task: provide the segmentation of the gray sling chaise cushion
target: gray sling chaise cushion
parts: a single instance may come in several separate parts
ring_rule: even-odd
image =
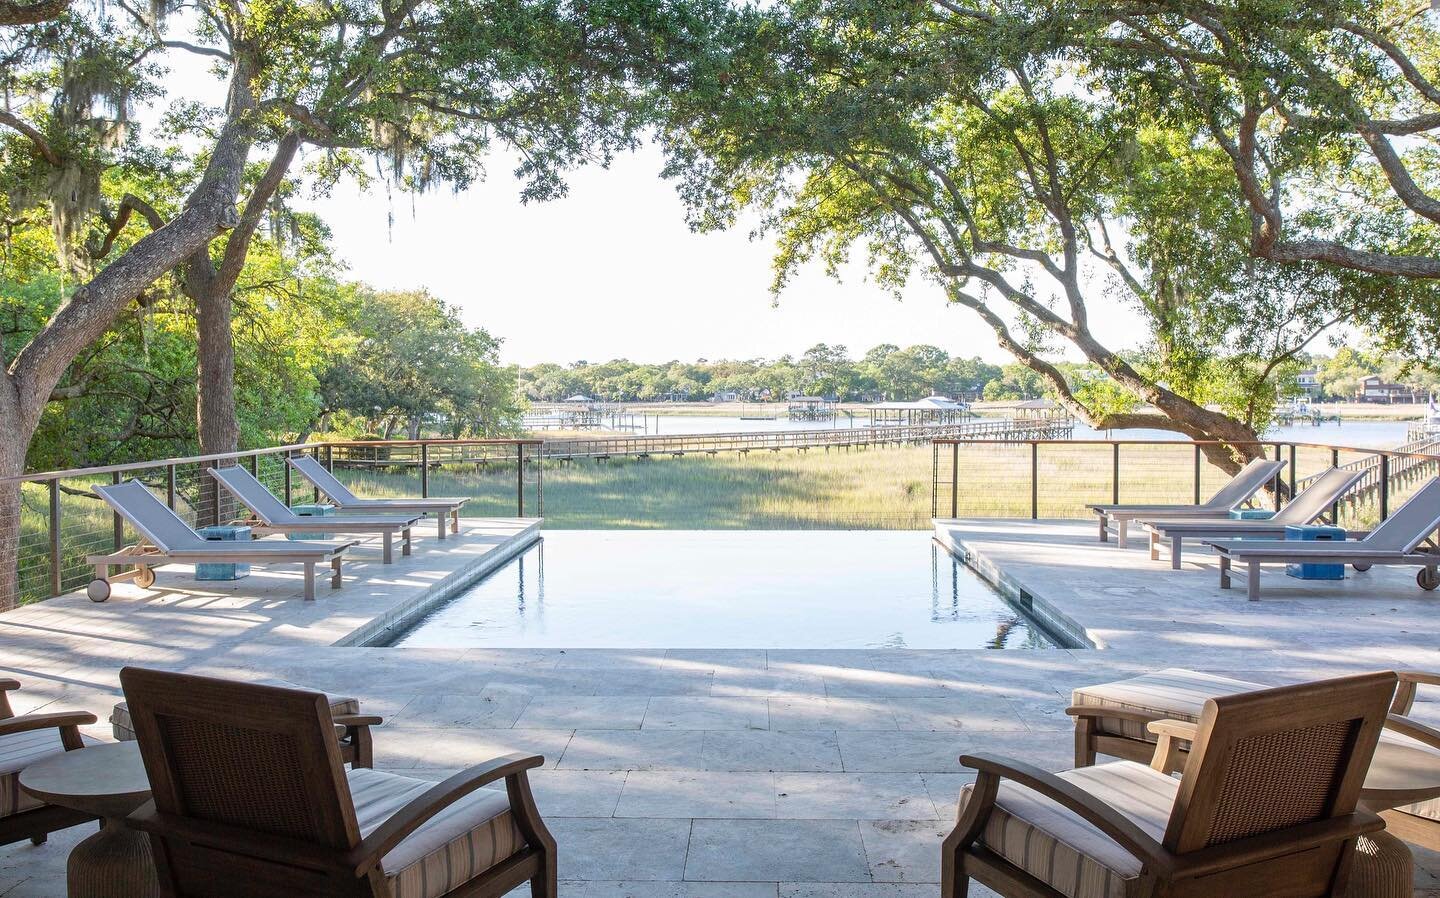
[[[1366,472],[1332,467],[1315,478],[1275,515],[1268,520],[1250,520],[1183,518],[1148,521],[1142,519],[1141,523],[1150,534],[1150,552],[1152,560],[1158,560],[1161,541],[1170,540],[1171,567],[1178,570],[1181,566],[1183,539],[1239,537],[1280,539],[1284,537],[1286,526],[1309,524],[1328,512],[1336,502],[1348,492],[1364,477]]]
[[[453,531],[458,532],[459,509],[469,500],[463,497],[383,498],[362,498],[356,496],[328,470],[315,459],[307,456],[293,456],[286,460],[298,472],[334,503],[338,510],[345,512],[373,512],[384,511],[435,514],[439,521],[439,537],[446,538],[446,516],[450,517]]]
[[[322,533],[331,532],[380,534],[383,538],[383,562],[389,564],[393,559],[393,537],[397,532],[403,535],[403,555],[411,554],[411,528],[421,519],[422,515],[354,515],[319,517],[298,515],[248,471],[238,466],[210,468],[209,473],[246,506],[260,523],[253,529],[258,533]]]
[[[1230,588],[1231,568],[1234,563],[1247,563],[1247,593],[1250,600],[1259,599],[1259,567],[1265,563],[1314,563],[1351,564],[1361,571],[1375,564],[1415,565],[1423,568],[1416,577],[1422,589],[1433,590],[1440,582],[1435,571],[1440,564],[1440,554],[1422,549],[1422,544],[1440,525],[1440,477],[1423,485],[1408,501],[1365,537],[1354,542],[1262,540],[1209,541],[1220,558],[1220,586]]]
[[[1107,541],[1109,524],[1113,522],[1116,527],[1119,546],[1127,546],[1128,524],[1131,520],[1188,517],[1225,518],[1278,475],[1285,465],[1283,461],[1257,459],[1250,462],[1208,500],[1198,505],[1090,504],[1085,506],[1099,515],[1101,542]]]
[[[332,567],[332,588],[341,586],[341,564],[344,550],[354,545],[355,541],[297,543],[288,541],[207,541],[162,502],[139,480],[119,484],[94,487],[95,491],[143,537],[143,545],[106,554],[88,556],[86,562],[96,567],[96,580],[91,583],[91,598],[102,602],[109,594],[109,567],[113,565],[135,565],[142,576],[151,577],[148,570],[160,564],[175,562],[272,563],[302,563],[305,568],[305,598],[314,599],[315,564],[328,561]]]

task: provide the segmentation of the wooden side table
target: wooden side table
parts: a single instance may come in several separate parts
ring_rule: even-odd
[[[122,742],[81,748],[26,768],[20,775],[20,788],[46,802],[102,817],[101,830],[78,843],[67,860],[67,891],[69,898],[159,898],[160,891],[147,835],[126,825],[123,818],[150,799],[150,789],[137,742]]]

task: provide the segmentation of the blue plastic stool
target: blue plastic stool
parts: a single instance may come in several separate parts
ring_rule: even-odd
[[[292,506],[292,510],[298,517],[322,517],[335,515],[335,507],[327,504],[303,504]],[[329,540],[333,534],[317,532],[298,532],[287,534],[289,540]]]
[[[233,563],[205,562],[196,564],[196,579],[203,581],[226,581],[237,580],[250,575],[250,563]],[[207,540],[216,541],[249,541],[251,537],[251,527],[242,525],[219,525],[197,529],[198,533]]]
[[[1344,580],[1344,564],[1291,563],[1286,565],[1286,574],[1293,578],[1307,580]],[[1316,525],[1288,525],[1285,529],[1285,540],[1290,541],[1313,541],[1320,540],[1345,541],[1348,532],[1340,527]]]

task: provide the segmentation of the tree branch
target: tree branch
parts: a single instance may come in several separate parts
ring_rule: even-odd
[[[20,3],[13,0],[0,0],[0,26],[16,26],[37,24],[56,19],[69,8],[71,0],[40,0],[34,3]]]
[[[59,167],[62,163],[61,158],[40,132],[40,131],[18,117],[7,111],[0,110],[0,124],[6,125],[28,138],[42,157],[53,167]]]
[[[164,227],[165,221],[152,206],[132,194],[127,193],[122,198],[116,215],[110,223],[109,229],[100,248],[94,253],[93,258],[97,259],[104,258],[111,250],[115,240],[127,224],[133,211],[139,211],[147,221],[152,231],[157,231]]]

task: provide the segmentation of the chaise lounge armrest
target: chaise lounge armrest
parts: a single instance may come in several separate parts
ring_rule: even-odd
[[[498,757],[460,772],[441,782],[409,802],[363,839],[349,857],[355,876],[362,876],[382,860],[385,855],[432,817],[465,796],[490,783],[506,780],[512,799],[512,813],[519,818],[531,811],[533,807],[515,807],[515,788],[520,787],[528,800],[529,791],[527,771],[544,765],[543,756],[513,753]],[[527,829],[526,820],[516,819],[523,832]]]
[[[1149,873],[1168,873],[1175,868],[1175,858],[1160,843],[1131,820],[1082,788],[1051,773],[1019,760],[987,754],[961,756],[960,763],[979,772],[974,793],[951,837],[946,840],[947,853],[973,841],[980,833],[994,803],[1000,780],[1007,779],[1026,787],[1061,805],[1098,829],[1139,860]]]
[[[1420,685],[1440,686],[1440,673],[1424,671],[1398,671],[1399,683],[1390,710],[1392,714],[1408,715],[1411,711]]]

